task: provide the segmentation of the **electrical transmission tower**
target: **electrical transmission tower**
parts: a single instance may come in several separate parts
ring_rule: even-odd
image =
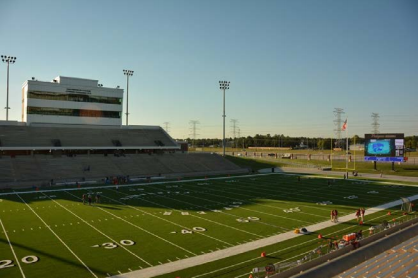
[[[169,132],[169,128],[170,122],[165,122],[163,123],[164,125],[164,129],[168,134]]]
[[[238,124],[238,120],[236,119],[231,119],[230,122],[231,122],[231,126],[234,140],[235,146],[236,144],[236,138],[237,132],[239,129],[238,125],[236,124]]]
[[[339,147],[341,147],[341,136],[342,124],[342,120],[341,115],[344,114],[345,114],[344,109],[340,108],[335,108],[333,112],[336,118],[334,121],[335,127],[334,131],[336,135],[336,145]]]
[[[191,135],[193,140],[192,145],[195,146],[196,135],[200,135],[196,132],[198,129],[197,125],[201,123],[200,122],[196,120],[193,120],[189,121],[191,133],[190,135]]]
[[[379,123],[379,117],[380,119],[379,113],[372,113],[372,115],[371,116],[373,121],[372,122],[372,133],[374,134],[378,134],[379,132],[379,128],[380,124]]]

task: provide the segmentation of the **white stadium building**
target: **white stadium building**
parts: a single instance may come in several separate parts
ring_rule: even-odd
[[[29,80],[24,83],[22,87],[22,121],[28,124],[35,123],[76,124],[103,125],[110,126],[115,125],[120,126],[122,122],[123,89],[102,87],[96,80],[59,76],[49,82],[34,80]]]

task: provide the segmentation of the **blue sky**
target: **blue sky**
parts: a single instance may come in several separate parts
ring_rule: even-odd
[[[10,120],[21,120],[21,84],[32,76],[40,80],[51,80],[58,75],[97,79],[105,86],[125,88],[126,81],[122,69],[130,69],[136,71],[130,81],[130,124],[157,125],[170,121],[170,134],[178,139],[190,136],[189,120],[199,120],[199,137],[222,137],[222,95],[218,85],[219,79],[232,82],[227,95],[227,135],[232,136],[229,119],[238,119],[241,135],[268,134],[283,134],[291,136],[334,136],[334,107],[345,109],[350,134],[362,134],[371,132],[371,112],[380,113],[380,132],[403,132],[407,135],[418,134],[418,1],[411,0],[295,1],[190,1],[159,0],[147,1],[42,1],[0,0],[0,53],[17,57],[17,63],[11,66],[10,78]],[[6,64],[0,64],[0,107],[6,107]],[[0,110],[0,120],[5,120],[5,110]]]

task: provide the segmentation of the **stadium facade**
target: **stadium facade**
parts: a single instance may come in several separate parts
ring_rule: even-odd
[[[34,80],[27,80],[22,87],[22,122],[30,123],[78,124],[116,126],[120,126],[122,122],[123,89],[102,87],[97,80],[59,76],[49,82]]]

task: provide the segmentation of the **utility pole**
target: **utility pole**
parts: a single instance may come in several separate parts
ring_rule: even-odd
[[[164,129],[168,134],[169,132],[169,128],[170,122],[165,122],[163,123],[165,127]]]
[[[237,147],[236,138],[237,130],[239,129],[237,125],[238,121],[237,119],[231,119],[230,122],[231,122],[231,126],[234,140],[235,146],[236,147]]]
[[[223,139],[222,143],[223,147],[223,156],[225,156],[225,149],[226,145],[225,138],[225,117],[226,119],[225,110],[225,90],[229,89],[229,86],[230,82],[228,81],[219,81],[220,89],[223,90],[223,126]]]
[[[372,132],[373,134],[377,134],[380,133],[379,130],[379,125],[380,127],[379,121],[379,117],[380,119],[379,113],[372,113],[371,116],[373,120],[372,123]]]
[[[133,76],[134,71],[130,70],[123,70],[124,74],[125,76],[126,74],[127,80],[127,90],[126,107],[126,126],[128,126],[128,118],[129,112],[128,113],[129,104],[128,106],[129,100],[129,77],[132,76]]]
[[[199,135],[196,131],[198,130],[197,125],[201,123],[200,122],[196,120],[192,120],[190,121],[189,121],[191,133],[190,135],[192,136],[193,142],[192,144],[195,148],[195,142],[197,135]]]
[[[4,63],[7,63],[7,89],[6,104],[6,108],[5,106],[6,112],[6,121],[8,121],[8,112],[10,108],[9,105],[9,66],[10,64],[14,64],[16,61],[16,57],[9,56],[3,55],[1,55],[1,58]]]
[[[340,108],[335,108],[333,112],[336,119],[335,118],[334,123],[336,127],[334,130],[337,138],[336,139],[338,147],[342,147],[340,146],[341,142],[341,134],[342,120],[341,115],[344,114],[345,114],[344,109]],[[334,146],[331,146],[331,150],[333,147]]]

